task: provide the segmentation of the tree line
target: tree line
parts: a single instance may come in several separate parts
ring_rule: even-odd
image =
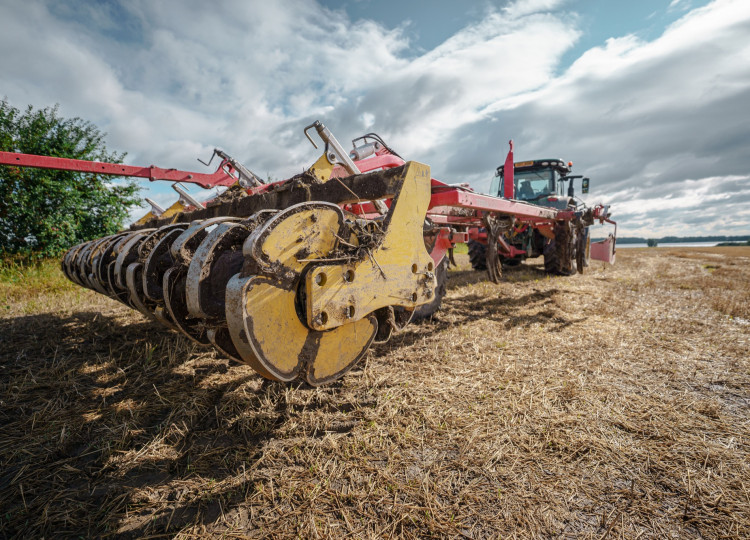
[[[617,244],[626,244],[639,243],[648,244],[649,240],[659,243],[681,243],[704,242],[744,242],[750,240],[750,235],[729,236],[725,235],[713,235],[709,236],[687,236],[683,237],[673,236],[667,236],[659,238],[631,237],[617,237]],[[592,242],[597,239],[592,238]]]

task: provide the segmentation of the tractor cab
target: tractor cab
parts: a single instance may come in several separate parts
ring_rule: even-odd
[[[568,207],[569,199],[573,197],[572,188],[573,177],[568,176],[572,168],[572,162],[565,163],[562,159],[540,159],[514,163],[514,199],[542,206],[564,209]],[[490,190],[490,195],[502,197],[504,192],[504,165],[497,168]],[[588,182],[583,182],[584,192],[588,191]]]

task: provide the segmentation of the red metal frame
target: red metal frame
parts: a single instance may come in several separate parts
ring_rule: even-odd
[[[514,199],[514,148],[513,141],[510,139],[509,144],[510,148],[505,160],[504,169],[504,191],[503,196],[507,199]]]
[[[118,176],[145,178],[151,181],[160,180],[185,183],[192,183],[204,188],[209,188],[217,186],[229,186],[238,180],[234,174],[235,170],[227,160],[222,161],[216,171],[210,174],[183,171],[175,169],[165,169],[153,166],[143,167],[73,159],[43,156],[10,152],[0,152],[0,165],[10,165],[24,167],[61,170],[91,173]]]
[[[434,186],[428,215],[446,215],[446,211],[440,207],[455,208],[466,208],[479,211],[500,213],[533,220],[551,220],[560,219],[559,215],[561,212],[549,208],[537,206],[522,202],[494,197],[456,188],[449,188],[443,191],[436,191]]]
[[[554,221],[574,219],[575,212],[558,210],[513,200],[513,142],[511,141],[505,164],[506,178],[503,198],[481,194],[461,186],[450,185],[435,179],[431,179],[432,194],[427,216],[435,225],[444,225],[437,230],[437,236],[432,255],[436,263],[440,261],[447,251],[457,243],[464,243],[470,238],[486,242],[486,233],[478,231],[484,224],[484,216],[490,214],[500,214],[515,218],[517,226],[532,226],[548,237],[552,238]],[[224,159],[214,173],[208,174],[161,168],[153,166],[144,167],[6,152],[0,152],[0,165],[62,170],[119,176],[123,176],[197,184],[204,188],[232,185],[238,180],[238,173],[229,160]],[[355,163],[362,173],[401,166],[405,161],[383,149],[374,156]],[[370,201],[345,206],[349,210],[364,217],[374,217],[380,214]],[[504,256],[511,257],[527,254],[500,238],[498,243]],[[594,207],[594,217],[601,222],[616,224],[608,218],[608,208],[600,205]],[[259,193],[272,189],[279,182],[246,189],[249,194]],[[339,177],[348,175],[342,167],[335,167],[332,176]]]

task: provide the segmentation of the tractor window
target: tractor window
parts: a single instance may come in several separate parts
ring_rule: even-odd
[[[493,178],[491,182],[490,189],[489,193],[494,196],[498,196],[503,197],[502,190],[502,185],[503,187],[502,180],[503,178],[501,173],[497,173]]]
[[[520,200],[537,200],[544,196],[553,194],[555,187],[555,172],[550,168],[542,168],[544,169],[524,170],[514,170],[515,195],[515,199]],[[504,190],[504,177],[501,172],[493,178],[490,189],[491,194],[502,197]]]
[[[554,174],[551,169],[547,168],[546,169],[521,171],[517,170],[514,172],[515,188],[515,198],[519,200],[536,200],[554,193]]]

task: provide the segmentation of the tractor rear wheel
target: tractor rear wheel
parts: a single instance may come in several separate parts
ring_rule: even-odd
[[[469,258],[473,270],[478,271],[483,271],[487,269],[486,256],[486,245],[474,240],[469,240],[467,243]]]

